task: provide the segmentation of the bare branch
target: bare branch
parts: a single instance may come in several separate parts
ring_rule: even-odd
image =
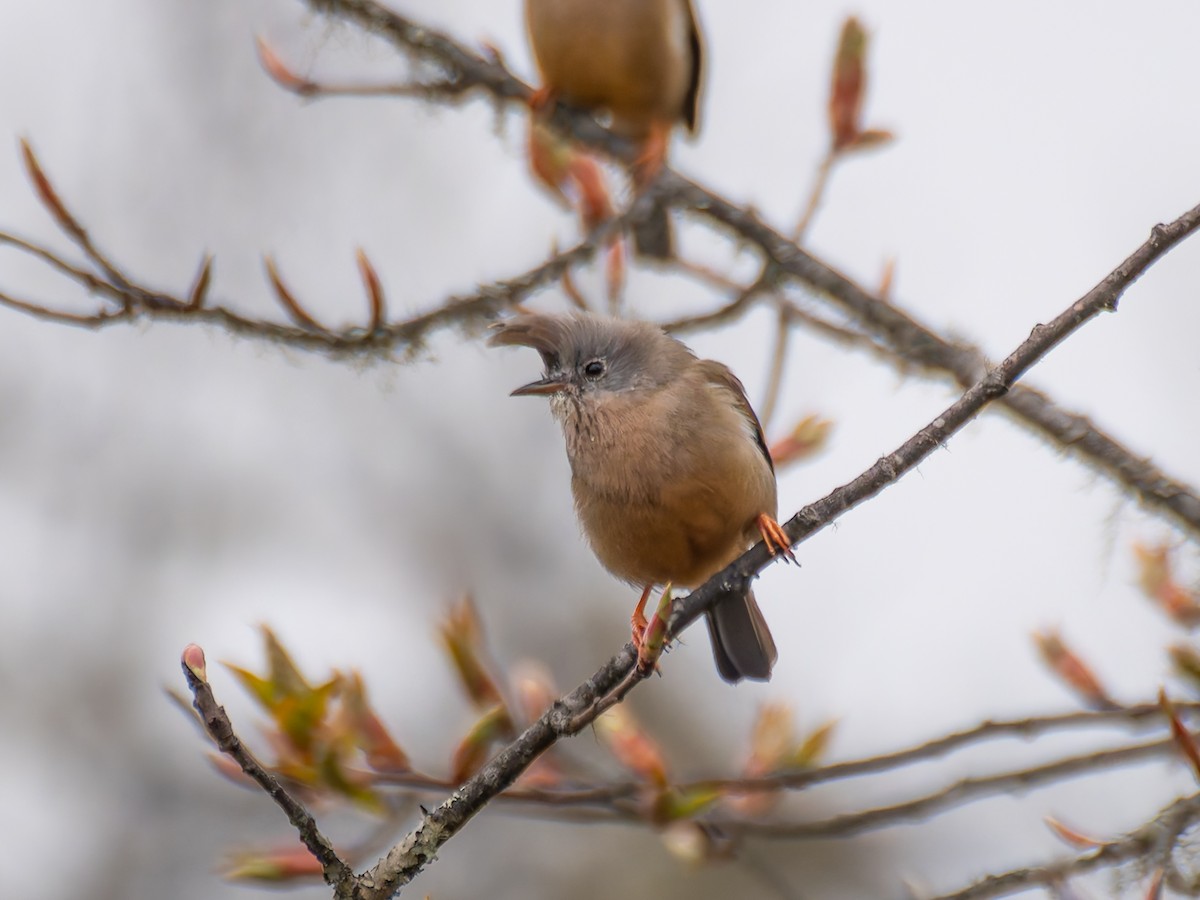
[[[818,166],[805,207],[791,235],[792,242],[799,244],[803,241],[827,190],[834,165],[841,157],[838,151],[832,147],[822,158]]]
[[[938,895],[928,900],[981,900],[1018,893],[1033,887],[1053,885],[1073,876],[1143,858],[1165,858],[1169,856],[1180,834],[1200,819],[1200,794],[1175,801],[1142,827],[1117,840],[1104,844],[1096,850],[1037,866],[1020,868],[986,877],[965,888]]]
[[[982,777],[965,778],[942,789],[912,800],[821,820],[801,823],[730,820],[713,820],[713,824],[741,833],[762,837],[798,839],[817,839],[852,835],[905,821],[918,820],[982,797],[1013,793],[1106,768],[1124,765],[1171,753],[1175,750],[1173,740],[1168,738],[1102,751],[1092,751],[1039,765]]]
[[[703,330],[735,321],[751,308],[758,299],[774,290],[777,282],[777,275],[772,268],[766,267],[757,279],[745,288],[741,288],[733,299],[725,305],[711,312],[660,323],[660,327],[671,334],[684,334]]]
[[[709,779],[672,783],[672,789],[685,793],[709,792],[730,795],[805,789],[845,779],[883,775],[905,766],[925,762],[974,744],[1011,737],[1030,739],[1043,734],[1101,727],[1163,728],[1165,715],[1159,703],[1149,703],[1109,710],[1076,712],[1010,720],[991,721],[905,749],[869,757],[795,771],[783,771],[758,777]],[[1055,760],[1011,772],[961,781],[927,797],[888,808],[817,823],[769,825],[772,836],[823,837],[843,835],[889,823],[890,819],[906,819],[928,814],[977,797],[1017,789],[1026,789],[1067,777],[1170,753],[1173,741],[1166,738]],[[637,797],[646,788],[643,782],[630,782],[556,788],[511,788],[497,798],[514,803],[557,808],[599,807],[618,814],[620,819],[631,819],[619,804]],[[451,791],[456,785],[421,773],[363,773],[362,777],[374,783],[424,791]],[[754,823],[747,826],[742,819],[716,823],[731,830],[756,832]],[[1175,705],[1176,713],[1200,713],[1200,702]]]
[[[279,805],[298,832],[301,840],[322,866],[325,880],[337,890],[339,897],[357,897],[354,872],[338,855],[329,841],[319,830],[314,819],[304,806],[287,792],[274,776],[261,765],[239,739],[223,707],[217,702],[207,681],[203,650],[193,643],[183,650],[181,662],[185,678],[193,697],[193,704],[207,732],[219,749],[236,761],[244,773],[253,780]]]
[[[612,234],[627,226],[628,218],[621,216],[599,228],[584,241],[513,278],[482,286],[474,293],[451,297],[430,310],[399,321],[376,325],[377,316],[383,313],[383,294],[373,295],[371,282],[359,263],[367,287],[372,316],[368,326],[331,330],[317,323],[282,282],[269,259],[265,264],[278,301],[297,326],[247,317],[223,305],[206,306],[208,266],[204,266],[186,295],[175,296],[130,282],[118,283],[74,265],[48,249],[9,233],[0,232],[0,242],[32,255],[88,290],[115,302],[120,308],[89,313],[66,312],[0,291],[0,304],[37,318],[93,329],[145,319],[218,326],[233,334],[341,357],[386,357],[398,352],[410,355],[419,352],[430,334],[451,326],[477,327],[559,278],[572,267],[591,258]]]
[[[399,14],[370,0],[302,0],[316,13],[340,16],[356,22],[366,30],[377,34],[399,46],[422,62],[428,62],[442,69],[448,77],[461,83],[464,91],[474,88],[483,88],[496,99],[527,101],[531,93],[529,88],[513,76],[498,58],[489,58],[473,52],[443,33]]]
[[[852,760],[797,772],[784,772],[758,779],[726,781],[707,780],[679,785],[681,789],[689,790],[710,787],[715,789],[768,790],[783,788],[801,789],[815,785],[849,778],[881,774],[903,766],[930,760],[971,745],[1004,737],[1020,737],[1028,739],[1047,733],[1083,728],[1132,725],[1145,728],[1160,725],[1164,716],[1161,706],[1156,703],[1146,703],[1112,710],[1087,710],[1048,716],[984,722],[972,728],[942,736],[907,749],[856,760]],[[1200,712],[1200,703],[1177,704],[1177,711]]]
[[[257,37],[255,42],[260,64],[271,79],[282,88],[306,99],[336,97],[410,97],[431,101],[439,100],[448,101],[457,98],[473,86],[460,78],[450,77],[434,80],[395,84],[336,84],[316,81],[299,75],[289,68],[264,39]]]

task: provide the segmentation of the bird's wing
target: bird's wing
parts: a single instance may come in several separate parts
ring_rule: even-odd
[[[743,384],[726,365],[713,360],[699,360],[697,365],[708,382],[728,391],[732,398],[735,408],[742,414],[754,436],[758,446],[773,474],[774,466],[761,425],[747,397]]]
[[[691,53],[691,69],[688,90],[684,99],[683,116],[688,132],[694,135],[698,130],[699,98],[703,73],[704,49],[697,18],[692,0],[678,0],[684,8],[688,31],[688,42]]]

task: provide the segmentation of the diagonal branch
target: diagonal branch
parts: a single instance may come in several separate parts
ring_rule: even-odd
[[[702,186],[664,168],[656,187],[665,203],[681,205],[733,232],[738,238],[760,247],[769,260],[775,260],[784,274],[822,293],[854,317],[867,332],[880,338],[902,362],[951,375],[964,390],[985,373],[987,362],[976,348],[951,341],[867,291],[804,251],[748,210],[735,206]],[[1168,475],[1100,430],[1086,417],[1058,406],[1043,392],[1019,385],[1006,395],[1001,406],[1029,428],[1046,437],[1134,495],[1150,509],[1169,518],[1196,537],[1200,537],[1200,496],[1194,488]],[[526,101],[530,89],[498,60],[481,56],[444,34],[421,25],[370,0],[302,0],[315,11],[348,19],[392,42],[400,50],[444,67],[459,79],[500,101]],[[634,150],[624,141],[600,127],[591,117],[557,108],[552,123],[580,142],[628,162]],[[738,312],[753,300],[756,292],[739,299]]]
[[[987,403],[1003,398],[1021,375],[1071,334],[1102,311],[1114,311],[1123,292],[1171,248],[1200,227],[1200,206],[1196,206],[1168,225],[1155,226],[1149,239],[1091,290],[1048,324],[1036,325],[1029,338],[997,366],[986,373],[953,404],[897,449],[852,481],[796,514],[784,527],[793,544],[805,539],[831,523],[839,514],[874,496],[928,456],[933,450],[977,415]],[[726,591],[741,592],[770,559],[768,550],[760,543],[708,582],[721,583]],[[704,591],[696,591],[678,603],[669,623],[673,635],[701,616],[711,603]],[[803,265],[807,254],[781,240],[782,246],[769,243],[781,268],[791,264]],[[732,214],[745,215],[742,211],[729,207]]]
[[[915,363],[930,371],[948,373],[964,389],[979,379],[988,363],[978,348],[948,340],[897,307],[878,298],[832,268],[808,254],[760,219],[753,211],[738,206],[673,172],[661,175],[671,183],[663,189],[681,199],[683,203],[760,247],[781,271],[827,296],[894,352],[900,362]],[[1178,524],[1200,537],[1200,496],[1191,486],[1169,476],[1101,431],[1087,417],[1059,407],[1042,391],[1023,385],[1012,389],[1000,404],[1019,421],[1048,438],[1138,496],[1143,503],[1170,516]]]
[[[546,748],[589,725],[610,702],[610,697],[636,685],[635,651],[629,644],[584,683],[560,700],[437,808],[427,813],[418,826],[369,871],[355,878],[316,829],[311,817],[266,774],[257,781],[286,811],[312,852],[322,863],[338,897],[368,900],[391,897],[435,859],[438,850],[492,799],[505,790]],[[1014,381],[1054,347],[1103,310],[1114,310],[1120,296],[1149,266],[1200,225],[1200,205],[1169,225],[1155,227],[1150,238],[1098,285],[1049,324],[1037,326],[1026,341],[937,418],[855,480],[801,510],[786,525],[790,540],[800,542],[908,472],[977,415],[988,403],[1005,395]],[[668,623],[674,636],[729,593],[744,591],[752,578],[772,559],[760,543],[675,606]],[[219,724],[211,694],[204,695],[203,666],[185,664],[185,669],[205,722]],[[230,728],[228,736],[219,729],[213,732],[223,749],[233,753],[241,746]],[[248,761],[238,759],[250,774],[262,770],[247,753]],[[967,789],[951,786],[950,795]],[[886,813],[869,811],[861,815],[882,815]],[[937,797],[927,803],[949,802]]]
[[[387,853],[372,870],[359,877],[368,900],[391,897],[435,859],[439,849],[491,800],[511,785],[534,760],[561,738],[575,734],[587,724],[583,717],[633,670],[637,655],[630,644],[626,646],[580,686],[559,700],[525,731],[439,806],[425,815],[420,825]]]
[[[237,735],[223,707],[217,701],[207,680],[204,654],[200,647],[192,643],[183,650],[181,664],[188,687],[193,696],[193,705],[205,729],[218,748],[236,761],[246,775],[257,783],[283,810],[308,850],[320,862],[326,882],[335,887],[339,896],[355,897],[355,879],[353,871],[338,855],[329,841],[319,830],[311,815],[248,750]]]
[[[1155,226],[1150,238],[1104,280],[1048,324],[1036,326],[1028,339],[942,413],[897,449],[855,479],[797,513],[784,527],[794,544],[826,527],[844,512],[877,494],[916,466],[976,416],[990,402],[1006,395],[1014,381],[1058,344],[1102,311],[1115,310],[1121,294],[1153,263],[1200,226],[1199,205],[1168,225]],[[493,798],[507,788],[539,755],[563,737],[570,736],[590,724],[609,704],[608,693],[635,686],[635,652],[628,644],[586,682],[558,702],[440,806],[426,814],[421,823],[362,878],[370,898],[388,898],[414,878],[435,858],[438,850]],[[668,622],[671,635],[676,636],[728,594],[745,592],[751,580],[773,559],[761,542],[676,604]]]

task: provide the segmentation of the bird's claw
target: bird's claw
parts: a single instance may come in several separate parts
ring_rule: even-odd
[[[759,515],[757,523],[765,545],[772,556],[782,556],[787,561],[798,564],[789,539],[782,527],[774,518],[764,513]]]

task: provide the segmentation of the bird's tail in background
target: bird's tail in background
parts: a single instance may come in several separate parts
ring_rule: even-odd
[[[637,254],[645,258],[660,260],[670,260],[674,254],[674,244],[672,226],[667,208],[659,203],[648,217],[634,224],[633,229],[634,244]]]

